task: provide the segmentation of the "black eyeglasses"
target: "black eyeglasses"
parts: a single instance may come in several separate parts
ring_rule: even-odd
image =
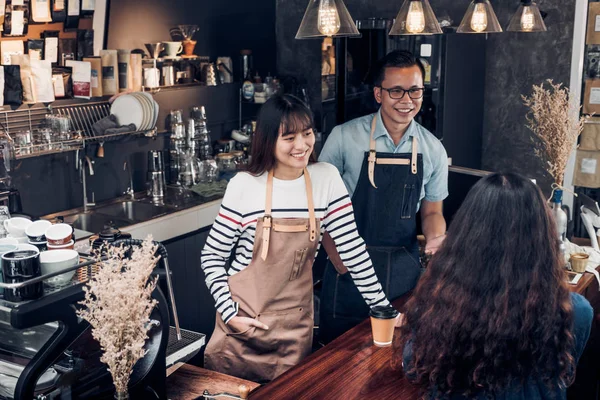
[[[412,88],[406,90],[398,87],[392,88],[385,88],[380,86],[381,89],[387,91],[389,94],[390,98],[398,100],[402,99],[407,92],[409,97],[414,100],[422,98],[424,94],[424,88]]]

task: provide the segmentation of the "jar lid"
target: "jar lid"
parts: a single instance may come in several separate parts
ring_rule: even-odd
[[[235,156],[231,153],[221,153],[217,154],[217,159],[228,160],[232,160],[234,157]]]
[[[391,306],[377,306],[371,309],[370,312],[370,316],[374,318],[383,319],[391,319],[396,318],[399,313],[399,312],[390,305]]]
[[[115,228],[108,228],[100,232],[99,237],[100,239],[108,241],[114,241],[121,236],[121,231]]]

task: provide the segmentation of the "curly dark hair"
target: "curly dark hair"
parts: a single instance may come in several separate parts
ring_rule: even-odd
[[[435,397],[443,398],[452,394],[471,396],[477,393],[495,394],[515,382],[524,383],[530,376],[540,379],[550,387],[566,387],[573,381],[575,371],[572,307],[561,261],[557,232],[553,218],[540,190],[528,179],[514,173],[494,173],[479,180],[468,194],[451,225],[445,241],[433,257],[427,270],[406,305],[405,323],[395,345],[402,350],[408,341],[412,342],[412,361],[405,371],[421,386],[433,391]]]

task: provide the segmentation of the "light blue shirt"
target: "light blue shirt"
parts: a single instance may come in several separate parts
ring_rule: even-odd
[[[337,126],[331,132],[324,145],[319,157],[319,161],[330,163],[338,169],[351,197],[356,189],[365,154],[369,149],[371,124],[373,117],[377,115],[376,127],[374,134],[377,152],[400,153],[411,153],[413,136],[418,138],[418,153],[423,154],[423,181],[419,201],[419,207],[422,199],[432,202],[443,201],[448,195],[448,167],[447,154],[442,144],[435,136],[413,120],[398,145],[396,146],[384,125],[379,110],[377,113],[358,118]]]

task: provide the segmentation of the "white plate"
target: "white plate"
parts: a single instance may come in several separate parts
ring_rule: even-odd
[[[144,95],[149,99],[150,99],[154,107],[154,116],[152,124],[149,129],[155,127],[158,119],[159,111],[159,104],[154,100],[152,95],[150,93],[144,92],[139,92]]]
[[[142,125],[144,114],[142,103],[136,97],[128,95],[122,95],[115,99],[111,107],[111,114],[115,115],[119,125],[124,125],[133,124],[136,126],[136,130],[139,130]]]
[[[139,92],[137,93],[136,93],[141,100],[145,103],[146,107],[147,119],[147,123],[145,127],[145,130],[151,129],[153,126],[154,116],[155,112],[154,101],[146,96],[145,96],[143,92]]]
[[[146,130],[151,121],[152,115],[149,110],[149,103],[148,105],[147,100],[144,96],[140,96],[139,93],[131,93],[131,96],[135,97],[140,103],[142,106],[143,113],[143,117],[142,122],[138,129],[140,131]]]

